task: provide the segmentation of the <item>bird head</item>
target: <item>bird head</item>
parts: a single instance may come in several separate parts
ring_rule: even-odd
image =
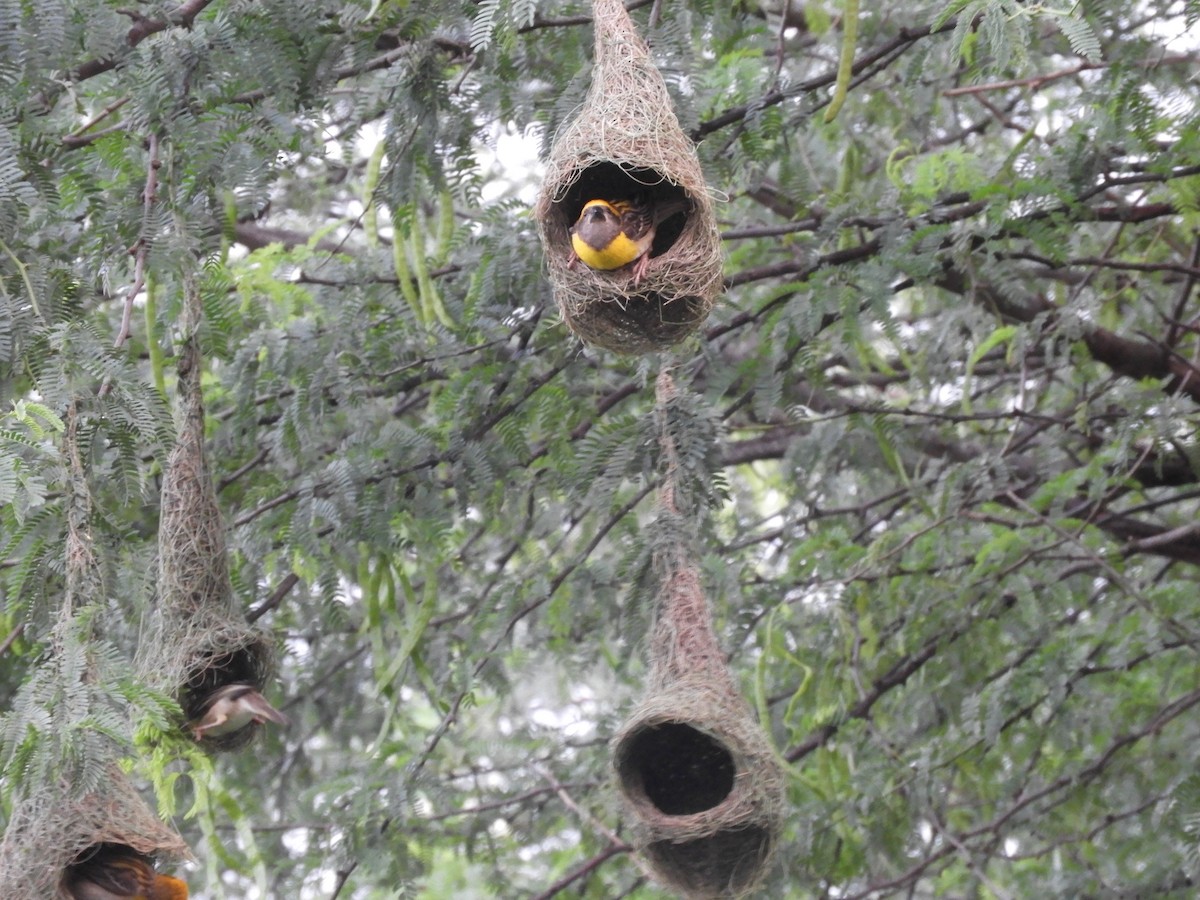
[[[598,249],[606,246],[621,230],[621,217],[617,208],[610,202],[600,199],[593,199],[585,204],[575,225],[571,228],[571,233],[577,235],[588,244]]]
[[[146,900],[188,900],[189,895],[186,883],[172,876],[159,874],[155,876],[154,881]]]

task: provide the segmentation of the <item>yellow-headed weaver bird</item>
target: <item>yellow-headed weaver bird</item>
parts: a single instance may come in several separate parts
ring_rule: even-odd
[[[188,900],[188,889],[185,883],[173,877],[155,872],[151,860],[129,847],[103,843],[93,854],[67,868],[62,885],[74,900]]]
[[[688,208],[685,200],[678,198],[658,203],[646,195],[626,200],[593,199],[585,203],[577,221],[570,229],[572,252],[567,265],[572,269],[578,259],[593,269],[610,271],[632,265],[633,282],[635,287],[645,275],[650,259],[650,252],[658,225]]]
[[[251,684],[235,683],[222,686],[214,691],[205,700],[206,707],[204,714],[189,725],[194,738],[198,741],[207,736],[215,737],[235,732],[250,725],[271,721],[286,727],[289,720],[272,706]]]

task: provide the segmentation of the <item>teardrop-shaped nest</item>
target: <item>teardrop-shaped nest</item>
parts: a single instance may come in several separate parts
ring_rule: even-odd
[[[783,770],[766,736],[739,690],[718,643],[698,569],[680,547],[660,553],[661,580],[657,593],[657,618],[649,642],[651,668],[645,697],[612,741],[612,756],[620,793],[633,824],[634,843],[660,881],[690,898],[741,898],[759,884],[769,870],[782,828],[785,808]]]
[[[567,326],[584,341],[618,352],[637,354],[666,349],[701,328],[722,290],[722,254],[716,218],[695,148],[675,117],[666,86],[620,0],[594,0],[595,60],[592,86],[576,117],[556,135],[535,210],[549,275],[559,309]],[[589,199],[619,200],[637,198],[661,208],[682,202],[683,211],[659,224],[644,277],[635,285],[631,265],[609,271],[594,270],[573,259],[570,230]]]
[[[199,717],[212,690],[227,684],[246,683],[261,692],[277,672],[276,655],[271,634],[246,622],[243,611],[237,606],[230,575],[224,526],[204,447],[204,416],[200,383],[200,355],[194,336],[181,347],[179,390],[181,423],[178,441],[172,450],[164,472],[159,530],[159,572],[157,608],[146,637],[139,643],[138,666],[145,680],[175,697],[188,721]],[[258,729],[246,728],[226,735],[206,737],[200,744],[209,751],[237,750],[249,744]]]
[[[660,882],[691,898],[740,898],[754,889],[767,874],[780,837],[784,811],[784,775],[767,740],[744,701],[702,676],[680,680],[646,697],[613,740],[613,763],[624,805],[632,821],[633,842]]]

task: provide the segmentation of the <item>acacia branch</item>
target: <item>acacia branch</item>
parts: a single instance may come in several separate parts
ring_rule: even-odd
[[[1029,87],[1037,90],[1048,83],[1087,71],[1107,68],[1114,65],[1114,61],[1098,61],[1094,62],[1083,62],[1071,67],[1053,72],[1021,79],[1014,79],[950,88],[943,91],[943,96],[948,97],[972,94],[978,94],[1019,87]],[[1156,68],[1162,65],[1184,64],[1193,65],[1197,62],[1193,55],[1176,55],[1131,63],[1123,61],[1119,64],[1135,68]]]
[[[814,731],[804,740],[786,752],[785,757],[791,764],[798,761],[824,745],[849,721],[869,718],[871,710],[884,695],[901,686],[926,663],[936,655],[944,643],[950,643],[967,631],[967,626],[961,626],[950,633],[933,637],[917,652],[903,657],[893,665],[891,669],[872,683],[866,694],[851,709],[838,719],[825,724]]]
[[[165,18],[158,19],[146,17],[137,12],[123,11],[135,21],[126,36],[126,43],[130,50],[150,36],[171,27],[190,27],[194,19],[214,0],[186,0],[167,14]],[[69,80],[73,82],[81,82],[114,69],[121,60],[116,57],[105,57],[90,60],[80,65],[69,74]]]
[[[120,328],[114,342],[114,349],[120,349],[131,334],[131,321],[134,302],[145,286],[146,264],[150,243],[151,216],[157,196],[158,170],[161,164],[158,154],[158,136],[151,132],[148,142],[148,157],[146,181],[142,196],[143,204],[142,227],[136,242],[129,250],[135,261],[134,280],[125,298]]]
[[[1100,755],[1082,769],[1064,774],[1053,782],[1039,789],[1018,795],[1013,803],[987,823],[959,834],[955,842],[948,841],[895,878],[872,883],[862,890],[847,896],[847,900],[860,900],[890,894],[903,887],[915,883],[934,865],[957,851],[957,844],[966,844],[974,839],[985,838],[990,841],[1001,834],[1001,828],[1019,813],[1031,805],[1060,795],[1053,805],[1059,805],[1076,790],[1086,788],[1087,784],[1101,775],[1120,752],[1159,732],[1168,724],[1200,703],[1200,689],[1182,696],[1160,708],[1156,714],[1138,730],[1116,737]]]
[[[577,881],[587,876],[605,862],[615,856],[630,851],[629,846],[622,843],[609,846],[552,884],[543,892],[535,896],[532,900],[548,900],[567,888]]]
[[[278,607],[285,597],[300,580],[298,574],[293,571],[288,573],[268,598],[261,604],[247,613],[246,618],[247,623],[254,623],[267,612]]]
[[[1120,375],[1136,379],[1166,380],[1166,391],[1184,394],[1200,403],[1200,372],[1187,361],[1172,353],[1165,344],[1124,337],[1102,327],[1084,323],[1083,342],[1093,358]],[[1028,324],[1043,316],[1056,317],[1062,310],[1039,294],[1016,300],[984,282],[970,282],[961,271],[948,267],[944,275],[936,281],[938,286],[953,293],[973,297],[1005,319]]]
[[[837,72],[836,67],[822,74],[785,90],[774,90],[748,104],[733,107],[709,120],[700,123],[690,134],[692,141],[699,142],[707,135],[744,119],[754,113],[835,83]],[[895,38],[868,51],[853,63],[850,71],[856,76],[886,58],[890,63],[912,45],[926,37],[951,31],[957,26],[957,19],[952,19],[937,27],[931,26],[923,28],[902,28]]]
[[[533,22],[517,29],[517,34],[524,34],[538,29],[587,25],[593,23],[593,17],[589,15],[579,15],[554,18],[545,18],[540,13],[535,13]],[[624,5],[628,13],[645,6],[650,5],[656,0],[632,0]]]
[[[236,241],[252,251],[266,247],[272,244],[281,244],[286,250],[308,245],[312,238],[310,234],[289,229],[263,226],[254,222],[239,222],[234,225],[233,234]],[[320,238],[314,246],[318,251],[330,253],[337,253],[344,251],[344,242],[327,238]]]

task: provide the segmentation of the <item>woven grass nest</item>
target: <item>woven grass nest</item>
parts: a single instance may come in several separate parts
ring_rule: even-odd
[[[90,763],[77,777],[90,779],[86,785],[71,785],[66,778],[16,785],[17,796],[0,844],[0,898],[7,900],[71,900],[62,882],[68,867],[87,857],[102,845],[117,845],[154,859],[178,861],[192,858],[185,841],[144,802],[117,761],[108,738],[91,728],[82,733],[82,754]],[[64,549],[66,591],[51,642],[52,652],[58,657],[80,625],[78,611],[88,604],[99,604],[105,596],[102,572],[95,552],[91,521],[93,513],[87,475],[80,449],[78,404],[72,400],[67,409],[63,453],[69,476],[67,488],[67,531]],[[74,664],[62,666],[59,659],[50,665],[69,672],[72,679],[81,677]],[[94,663],[89,659],[84,666],[83,681],[95,681]],[[86,626],[88,638],[96,636],[90,624]]]
[[[159,861],[179,862],[192,858],[187,845],[177,833],[161,821],[139,795],[123,772],[114,763],[109,769],[100,787],[80,796],[73,796],[65,786],[43,790],[20,804],[14,811],[0,846],[0,895],[7,900],[71,900],[61,882],[67,867],[87,857],[94,848],[104,844],[121,845]]]
[[[163,481],[159,534],[159,599],[148,637],[142,641],[138,666],[148,681],[174,696],[188,721],[200,717],[211,692],[225,684],[246,683],[261,692],[274,676],[278,665],[271,635],[247,623],[236,602],[229,571],[224,528],[204,448],[204,418],[199,379],[199,353],[193,337],[181,348],[179,370],[181,424],[179,438],[169,457]],[[205,737],[200,744],[209,751],[239,750],[253,740],[257,729],[247,728],[225,735]]]
[[[651,640],[651,672],[646,697],[613,739],[613,764],[624,805],[633,822],[633,841],[659,881],[688,898],[736,898],[751,892],[766,875],[779,839],[784,813],[784,777],[771,746],[736,687],[712,630],[711,616],[697,570],[681,555],[667,561],[660,589],[658,617]]]
[[[719,234],[711,201],[693,144],[680,127],[663,80],[620,0],[594,0],[595,58],[592,86],[576,117],[556,135],[536,211],[548,272],[561,315],[569,328],[584,341],[618,352],[637,354],[664,349],[679,342],[702,326],[722,289],[722,258]],[[629,267],[610,271],[596,271],[580,263],[568,269],[571,255],[570,229],[589,199],[620,200],[643,196],[660,205],[680,200],[686,211],[667,220],[657,230],[646,275],[636,286]]]

